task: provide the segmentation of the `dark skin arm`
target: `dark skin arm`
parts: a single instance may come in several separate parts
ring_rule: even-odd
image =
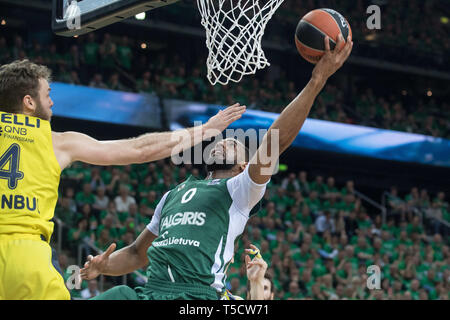
[[[288,105],[274,122],[264,137],[261,145],[254,156],[251,160],[249,166],[249,174],[253,181],[258,184],[266,183],[270,178],[273,172],[279,156],[283,152],[289,147],[296,137],[308,115],[317,96],[325,85],[328,78],[336,72],[344,63],[350,54],[352,49],[353,44],[349,36],[346,44],[342,46],[344,40],[341,35],[334,51],[330,50],[328,36],[324,39],[326,51],[324,55],[316,65],[313,70],[311,79],[305,87],[295,99]]]
[[[90,280],[95,278],[101,274],[112,276],[118,276],[130,273],[136,270],[144,267],[148,264],[147,251],[156,236],[146,228],[144,230],[132,244],[119,250],[114,252],[116,245],[115,243],[111,244],[107,250],[103,253],[94,257],[90,255],[87,257],[87,261],[80,273],[82,279],[86,280]]]

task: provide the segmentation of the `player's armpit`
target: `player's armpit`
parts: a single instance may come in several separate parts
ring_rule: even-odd
[[[264,195],[266,188],[266,183],[258,184],[250,177],[249,171],[250,167],[247,166],[243,172],[233,177],[227,181],[227,187],[234,204],[244,215],[249,215],[251,211],[257,203],[261,200]]]

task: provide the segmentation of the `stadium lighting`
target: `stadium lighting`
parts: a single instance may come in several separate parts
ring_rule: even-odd
[[[366,34],[365,39],[368,41],[372,41],[376,40],[376,36],[377,38],[376,34],[372,33],[367,35]]]
[[[138,20],[144,20],[146,16],[146,13],[144,12],[138,14],[134,17]]]

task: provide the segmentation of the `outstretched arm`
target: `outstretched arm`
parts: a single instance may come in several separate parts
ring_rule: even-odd
[[[95,278],[100,274],[112,276],[118,276],[130,273],[138,269],[145,267],[148,263],[148,259],[146,253],[156,236],[146,228],[144,230],[132,244],[115,252],[116,245],[114,243],[102,254],[95,256],[88,256],[84,267],[80,272],[81,278],[85,280],[90,280]]]
[[[254,182],[259,184],[266,183],[270,178],[279,156],[283,151],[287,149],[296,137],[308,115],[315,99],[324,86],[328,78],[340,68],[349,56],[352,49],[353,44],[349,36],[344,47],[341,46],[344,39],[340,36],[336,47],[341,49],[330,50],[328,37],[324,38],[326,51],[324,55],[317,64],[313,70],[311,79],[306,86],[296,98],[288,105],[274,122],[264,137],[260,147],[249,164],[249,172],[250,176]]]
[[[181,152],[204,140],[208,139],[219,134],[233,122],[240,118],[245,110],[246,106],[241,106],[237,103],[221,111],[210,119],[206,124],[184,130],[169,132],[159,132],[146,134],[135,138],[129,139],[110,141],[99,141],[84,134],[75,132],[53,133],[53,143],[56,157],[62,169],[66,167],[71,163],[75,161],[80,161],[98,165],[122,165],[155,161]]]

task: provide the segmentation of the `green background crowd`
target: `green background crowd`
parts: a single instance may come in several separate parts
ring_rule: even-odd
[[[52,68],[54,81],[106,89],[156,94],[160,99],[178,99],[223,105],[228,105],[237,101],[251,109],[279,112],[296,96],[303,86],[309,65],[298,56],[293,45],[295,26],[303,15],[315,8],[337,8],[351,24],[355,46],[351,55],[362,58],[448,72],[450,52],[449,25],[438,0],[421,1],[393,0],[381,6],[382,30],[370,30],[365,26],[367,19],[366,8],[372,1],[305,0],[284,2],[267,26],[264,40],[286,48],[285,52],[266,50],[271,56],[270,68],[226,86],[211,86],[206,78],[206,50],[203,38],[188,37],[184,34],[143,29],[135,33],[125,24],[74,38],[59,37],[52,34],[48,26],[33,28],[45,14],[24,10],[31,16],[27,24],[15,25],[6,17],[5,25],[0,24],[0,65],[25,58]],[[380,213],[364,205],[357,195],[358,181],[342,181],[339,177],[309,176],[307,172],[283,172],[273,178],[262,201],[262,210],[250,219],[243,235],[236,245],[236,255],[228,270],[227,288],[244,298],[247,285],[242,251],[251,244],[258,246],[269,267],[268,272],[273,280],[276,299],[450,299],[450,274],[449,229],[439,219],[450,222],[449,208],[445,193],[430,194],[420,186],[411,186],[411,190],[399,190],[394,186],[386,185],[388,214],[385,222]],[[189,165],[177,167],[168,162],[160,161],[156,163],[119,167],[99,167],[76,163],[63,171],[55,216],[63,222],[62,238],[58,240],[58,227],[54,231],[53,242],[62,241],[62,252],[59,259],[66,280],[70,278],[69,266],[84,261],[88,254],[97,254],[93,247],[104,250],[114,241],[119,248],[129,245],[150,221],[161,196],[190,175],[203,177],[203,170]],[[447,91],[438,77],[422,76],[347,64],[327,85],[316,100],[311,112],[311,118],[450,138],[450,111]],[[182,29],[188,26],[200,29],[200,18],[194,0],[188,0],[150,12],[152,20],[172,23]],[[86,298],[99,293],[100,281],[83,282],[80,290],[70,290],[73,298]],[[367,290],[367,266],[379,265],[381,273],[381,290]],[[129,286],[143,285],[143,279],[134,273],[125,277]],[[123,283],[123,277],[105,277],[105,289]]]
[[[299,72],[291,71],[293,56],[297,62],[302,58],[290,51],[295,51],[293,40],[285,34],[293,34],[299,18],[314,8],[338,8],[351,23],[355,45],[352,55],[360,57],[442,71],[448,71],[450,53],[449,20],[442,12],[439,1],[418,1],[396,0],[381,6],[382,25],[380,30],[370,30],[366,26],[368,16],[366,9],[371,1],[308,0],[299,5],[294,1],[284,1],[269,23],[264,36],[265,40],[286,47],[286,52],[277,53],[270,57],[271,67],[251,77],[244,77],[240,84],[232,83],[226,86],[211,86],[206,78],[206,50],[203,40],[191,39],[176,33],[158,36],[159,32],[147,32],[145,39],[140,32],[132,36],[112,30],[91,33],[75,38],[69,38],[38,34],[33,36],[30,30],[13,29],[0,35],[0,64],[24,58],[49,66],[53,72],[55,81],[107,89],[157,94],[161,99],[178,99],[224,105],[238,102],[252,108],[279,113],[298,93],[304,84]],[[423,134],[438,137],[450,138],[450,108],[448,102],[448,90],[432,88],[442,86],[439,79],[432,79],[415,74],[408,78],[398,73],[363,67],[357,70],[342,70],[346,77],[329,83],[316,101],[310,117],[320,119]],[[152,20],[167,22],[179,27],[189,26],[200,28],[198,10],[194,1],[188,0],[151,12]],[[375,78],[370,83],[366,76],[361,81],[361,75],[370,74]],[[348,81],[349,77],[359,81]]]
[[[232,293],[245,297],[247,284],[243,250],[253,244],[260,248],[262,256],[269,266],[268,271],[274,283],[275,299],[399,299],[442,300],[450,298],[450,271],[449,230],[438,220],[420,217],[414,209],[425,211],[430,210],[450,223],[448,203],[443,192],[430,196],[425,189],[419,190],[416,186],[401,196],[394,185],[389,191],[387,220],[383,223],[380,212],[371,212],[355,194],[358,182],[348,181],[339,186],[333,177],[309,177],[306,171],[295,173],[285,172],[271,181],[263,198],[261,210],[250,219],[243,235],[237,243],[234,261],[228,269],[227,286]],[[60,196],[55,214],[66,225],[63,229],[63,251],[60,260],[67,281],[71,273],[66,268],[71,264],[77,264],[78,249],[81,244],[83,260],[89,254],[97,254],[85,241],[104,251],[114,241],[119,249],[130,244],[151,220],[154,211],[162,195],[192,174],[203,179],[203,171],[190,165],[176,166],[167,161],[160,161],[156,163],[118,167],[99,167],[78,163],[63,171]],[[367,290],[367,267],[376,264],[381,270],[381,290]],[[113,285],[122,284],[122,277],[105,277],[105,290]],[[127,277],[127,285],[134,286],[143,285],[143,280],[133,274]],[[74,298],[82,298],[81,292],[88,289],[88,282],[83,281],[82,289],[70,291]],[[146,270],[139,270],[144,276]]]

